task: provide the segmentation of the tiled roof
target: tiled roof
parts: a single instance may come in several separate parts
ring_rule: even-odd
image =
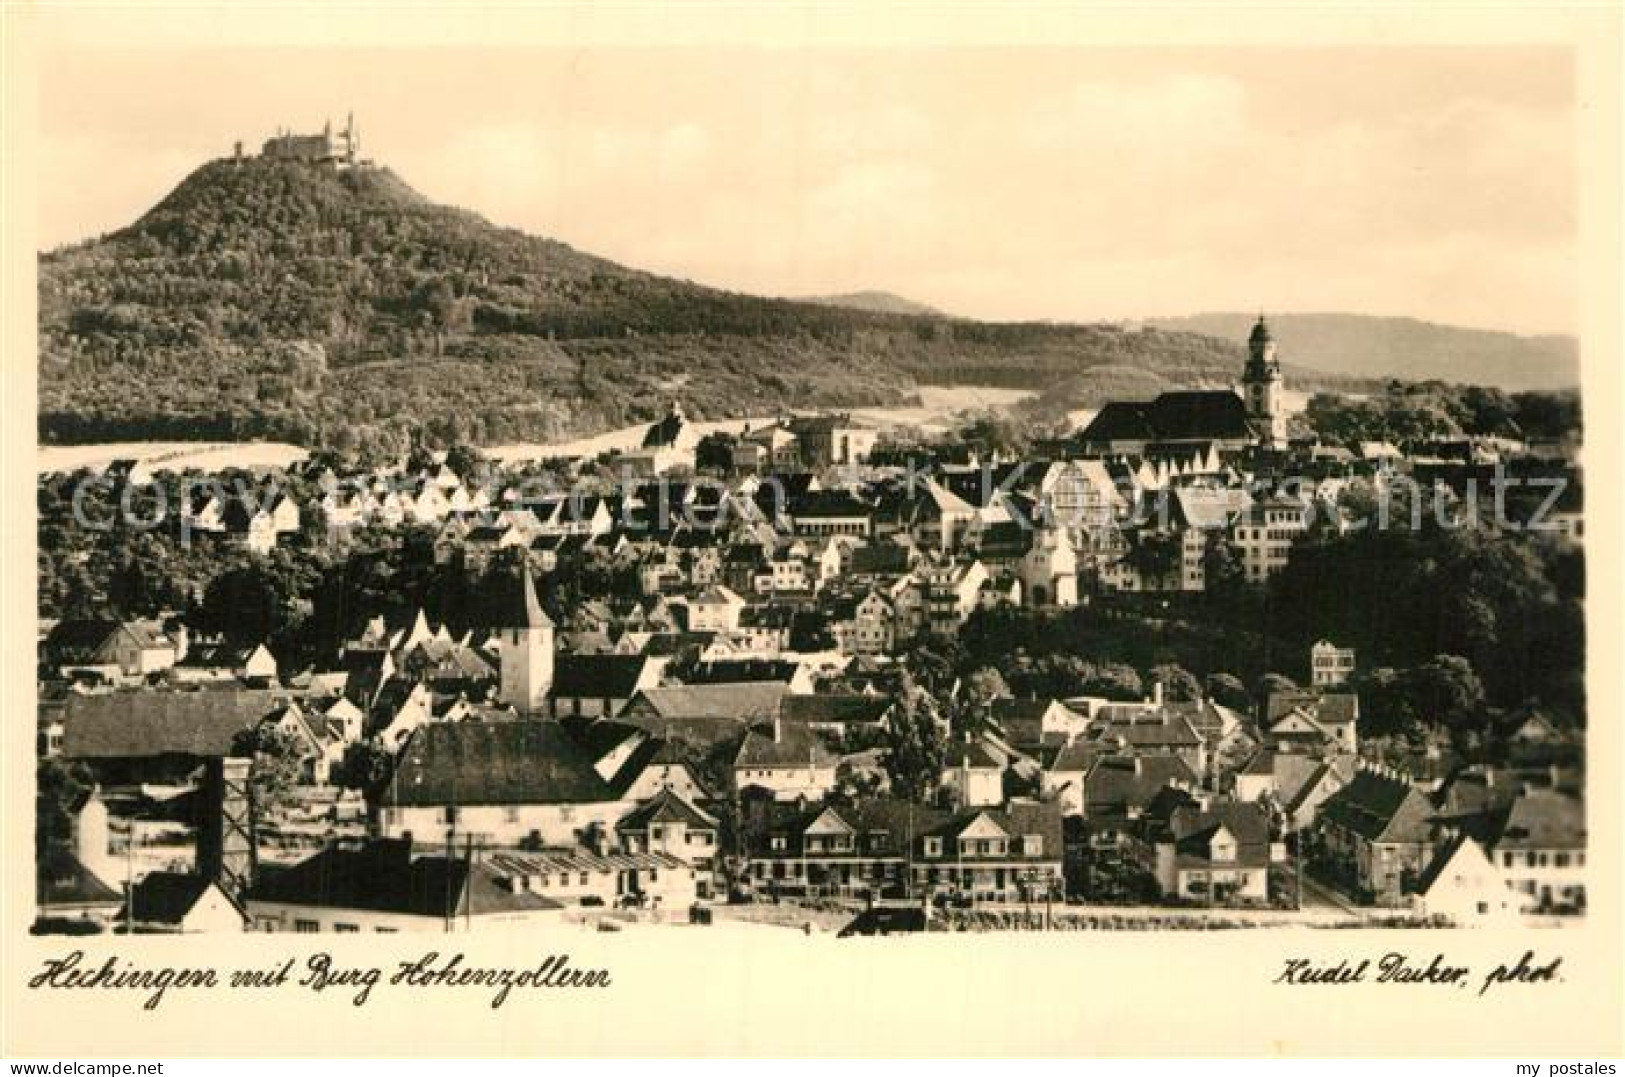
[[[883,720],[896,704],[890,697],[858,694],[819,694],[815,695],[784,695],[780,704],[780,716],[787,722],[812,723],[873,724]]]
[[[1358,697],[1351,693],[1333,693],[1319,694],[1300,690],[1271,693],[1266,704],[1265,725],[1272,726],[1293,711],[1302,709],[1314,722],[1322,725],[1341,724],[1356,721],[1358,716]]]
[[[557,698],[610,699],[630,699],[635,693],[646,672],[649,660],[646,655],[594,654],[577,654],[556,656],[550,694]]]
[[[1526,791],[1513,801],[1495,844],[1495,849],[1573,849],[1584,848],[1586,841],[1584,806],[1579,798],[1551,790],[1534,789]]]
[[[384,803],[390,806],[596,803],[620,799],[639,768],[638,753],[607,779],[594,766],[600,756],[562,723],[547,721],[515,721],[495,723],[465,722],[427,725],[416,730],[405,747],[394,777],[385,792]]]
[[[284,693],[256,690],[201,691],[139,690],[68,698],[64,710],[64,756],[80,759],[134,758],[170,754],[210,757],[229,754],[236,735],[254,726],[287,699]]]
[[[812,731],[805,726],[780,723],[777,737],[754,729],[747,731],[734,761],[735,767],[833,766],[837,758]]]
[[[199,875],[169,871],[153,871],[134,886],[128,904],[129,919],[134,923],[179,925],[210,887],[214,885],[213,880]]]
[[[663,789],[616,824],[617,831],[644,831],[653,823],[681,822],[693,829],[717,829],[718,822],[685,799],[669,789]]]
[[[775,681],[686,685],[643,689],[630,708],[629,720],[636,720],[646,708],[658,717],[669,719],[696,718],[724,719],[744,724],[770,719],[777,714],[787,690],[784,684]]]
[[[73,854],[57,850],[36,860],[36,903],[43,910],[53,906],[115,905],[123,901],[122,894],[92,872]]]
[[[1100,810],[1113,811],[1146,805],[1160,789],[1174,781],[1195,785],[1198,778],[1183,760],[1175,755],[1156,755],[1132,757],[1112,755],[1099,757],[1084,778],[1085,803],[1092,813]]]
[[[503,876],[484,861],[438,855],[413,857],[409,841],[375,841],[360,849],[331,848],[281,871],[266,874],[249,893],[249,900],[334,909],[352,909],[411,916],[450,917],[541,911],[562,908],[559,903],[534,893],[512,890],[502,882]]]
[[[1363,768],[1355,774],[1352,780],[1327,799],[1320,808],[1320,819],[1353,832],[1369,841],[1387,843],[1418,843],[1428,840],[1433,809],[1423,794],[1408,782]]]

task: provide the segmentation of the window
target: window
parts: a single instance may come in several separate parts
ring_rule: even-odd
[[[784,851],[787,847],[787,839],[782,835],[773,835],[770,840],[770,848],[774,851]]]
[[[518,806],[506,806],[503,810],[504,823],[515,824],[520,821],[520,810]]]
[[[1043,840],[1041,835],[1029,834],[1022,838],[1023,849],[1026,855],[1036,857],[1043,855]]]
[[[579,878],[579,882],[581,886],[585,886],[589,885],[589,873],[585,872],[581,872]]]
[[[938,857],[942,855],[942,841],[940,837],[927,837],[924,842],[924,851],[926,856],[931,857]]]
[[[444,821],[449,824],[453,824],[458,821],[459,811],[458,807],[454,805],[449,805],[444,808]]]
[[[650,835],[651,841],[660,841],[664,840],[664,828],[661,826],[654,826],[650,828]]]
[[[335,923],[332,930],[336,933],[359,933],[359,926],[354,924],[344,923]]]
[[[311,920],[299,919],[294,920],[294,928],[296,933],[316,933],[320,931],[320,927],[319,922]]]
[[[258,919],[258,927],[259,931],[275,933],[279,927],[279,919],[274,917],[262,917]]]
[[[386,927],[380,926],[375,928],[375,933],[397,933],[398,929],[391,927]]]

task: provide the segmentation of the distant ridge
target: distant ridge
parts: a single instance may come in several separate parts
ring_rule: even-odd
[[[1522,336],[1506,332],[1449,326],[1410,318],[1338,313],[1271,314],[1269,318],[1282,358],[1298,366],[1354,378],[1433,380],[1517,390],[1573,388],[1580,383],[1578,340],[1568,336]],[[1147,324],[1166,329],[1198,333],[1242,341],[1258,313],[1226,312],[1147,320]]]

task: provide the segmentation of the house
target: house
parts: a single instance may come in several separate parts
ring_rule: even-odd
[[[1316,689],[1335,687],[1346,683],[1353,675],[1356,663],[1356,652],[1350,648],[1340,648],[1325,640],[1319,640],[1310,648],[1311,686]]]
[[[1194,788],[1198,783],[1197,773],[1177,754],[1157,755],[1099,755],[1093,761],[1083,779],[1082,815],[1093,823],[1102,823],[1107,830],[1138,818],[1161,790],[1170,785]]]
[[[242,932],[246,926],[245,914],[241,906],[213,879],[200,875],[170,871],[152,871],[136,883],[129,894],[126,910],[117,918],[138,934],[171,933],[211,933]]]
[[[1151,702],[1130,704],[1108,704],[1097,709],[1089,724],[1088,737],[1105,752],[1138,756],[1174,755],[1182,759],[1193,774],[1202,775],[1206,768],[1206,745],[1190,720],[1190,709],[1176,704],[1165,705],[1161,700],[1159,685]]]
[[[960,808],[996,807],[1004,802],[1004,759],[981,741],[949,743],[945,749],[939,784]]]
[[[622,455],[621,460],[632,473],[647,477],[658,476],[677,469],[691,470],[695,465],[695,456],[699,438],[695,425],[687,419],[680,403],[673,401],[664,417],[646,429],[639,448]]]
[[[63,757],[91,764],[105,784],[174,780],[194,770],[197,760],[232,755],[237,738],[286,702],[287,694],[265,690],[233,689],[186,691],[144,689],[68,697],[63,710]]]
[[[264,643],[248,645],[231,645],[220,643],[194,643],[187,648],[183,657],[172,666],[171,679],[178,683],[238,680],[266,683],[276,681],[278,671],[276,659]]]
[[[1506,810],[1491,836],[1488,852],[1516,898],[1520,913],[1580,913],[1586,908],[1586,830],[1584,806],[1580,797],[1554,789],[1529,788],[1523,789]]]
[[[608,833],[650,793],[637,789],[651,758],[661,750],[661,742],[635,727],[604,721],[583,724],[547,721],[437,723],[417,729],[403,749],[393,777],[380,800],[379,827],[382,835],[435,843],[453,838],[481,845],[572,845],[584,843],[594,833]]]
[[[786,516],[795,535],[805,538],[823,538],[839,536],[867,539],[872,536],[875,507],[859,499],[846,490],[820,490],[807,493],[789,502]]]
[[[124,907],[124,896],[88,867],[72,852],[65,850],[51,850],[36,858],[36,933],[61,933],[104,930]]]
[[[1278,751],[1317,754],[1354,754],[1358,748],[1359,698],[1354,693],[1272,692],[1266,702],[1263,724],[1266,744]]]
[[[739,627],[741,615],[746,606],[745,600],[729,588],[719,584],[712,584],[687,601],[688,631],[699,632],[705,631],[732,632]]]
[[[476,860],[470,854],[448,855],[442,846],[427,855],[417,852],[410,840],[374,840],[356,847],[332,846],[290,867],[267,873],[250,889],[246,902],[251,929],[262,932],[335,933],[459,932],[541,926],[557,923],[563,906],[558,900],[514,886],[482,857]]]
[[[1479,842],[1465,833],[1460,833],[1445,842],[1437,851],[1418,879],[1413,899],[1416,910],[1427,915],[1445,917],[1454,923],[1467,925],[1503,920],[1517,914],[1517,896]]]
[[[824,744],[818,735],[808,727],[785,722],[776,716],[770,725],[747,729],[734,757],[732,769],[735,790],[742,792],[754,787],[769,791],[775,799],[822,801],[835,787],[838,758]]]
[[[682,681],[689,685],[719,685],[753,683],[771,683],[782,685],[785,691],[797,694],[811,694],[814,690],[812,670],[806,663],[790,659],[748,658],[704,660],[682,671]]]
[[[1432,832],[1433,808],[1424,795],[1404,776],[1394,771],[1366,766],[1358,770],[1351,781],[1326,799],[1319,810],[1314,837],[1320,853],[1317,858],[1338,882],[1369,903],[1391,907],[1406,904],[1433,855]]]
[[[873,450],[878,436],[878,430],[853,421],[849,413],[796,417],[789,422],[789,430],[795,436],[801,460],[808,466],[819,469],[832,466],[846,466],[864,462]]]
[[[765,655],[773,655],[788,649],[792,622],[796,612],[795,606],[770,603],[752,603],[741,610],[735,632],[743,649]]]
[[[620,848],[627,853],[659,853],[674,858],[696,869],[697,897],[710,897],[713,876],[721,850],[721,829],[719,821],[679,794],[669,789],[663,789],[638,807],[615,825]]]
[[[980,810],[952,813],[901,800],[874,798],[855,803],[823,806],[758,800],[745,805],[744,835],[748,883],[757,893],[833,897],[931,897],[1004,902],[1038,899],[1057,892],[1061,877],[1061,825],[1059,813],[1049,806],[1026,802],[1014,803],[1005,811]]]
[[[547,702],[548,712],[554,719],[575,716],[590,717],[612,717],[620,713],[639,692],[659,684],[662,664],[643,654],[563,654],[555,658],[551,690]]]
[[[779,704],[779,717],[786,723],[803,725],[812,730],[842,735],[857,731],[879,732],[888,728],[897,705],[896,699],[890,695],[821,693],[810,695],[784,695]]]
[[[1204,807],[1183,791],[1170,789],[1143,822],[1146,865],[1166,898],[1217,905],[1263,903],[1269,898],[1268,875],[1271,862],[1271,841],[1267,815],[1254,805],[1228,801]]]
[[[787,696],[787,686],[776,682],[765,681],[703,685],[682,685],[654,687],[641,690],[620,713],[619,721],[639,727],[654,735],[713,747],[738,736],[747,728],[762,723],[770,723],[779,715],[781,703]]]
[[[1064,816],[1083,816],[1086,812],[1086,780],[1101,753],[1097,745],[1081,738],[1062,743],[1042,772],[1040,779],[1040,794],[1046,800],[1057,802]],[[1188,767],[1180,773],[1189,774]]]
[[[544,897],[570,906],[639,907],[684,917],[700,895],[702,873],[683,859],[659,851],[621,852],[546,848],[522,852],[502,851],[487,857],[487,864],[502,877],[513,893]]]
[[[1021,699],[1004,697],[993,700],[990,707],[990,717],[1009,743],[1019,748],[1035,750],[1044,743],[1066,742],[1086,731],[1087,718],[1054,698]]]
[[[177,659],[177,645],[157,622],[84,619],[67,619],[58,622],[46,637],[44,645],[45,661],[63,677],[71,679],[80,674],[90,674],[107,681],[141,678],[173,668]]]
[[[1062,883],[1062,817],[1055,805],[1013,800],[1004,810],[976,809],[961,812],[922,836],[912,866],[912,884],[917,892],[976,902],[1026,902],[1059,894]]]
[[[835,639],[836,650],[843,655],[870,655],[888,653],[897,643],[899,619],[896,604],[882,592],[872,588],[860,594],[840,596],[827,604],[828,626]]]
[[[1289,560],[1293,544],[1307,533],[1313,514],[1313,508],[1304,501],[1280,495],[1263,498],[1235,521],[1231,529],[1231,540],[1240,561],[1243,577],[1251,584],[1265,581],[1285,567]]]
[[[1356,767],[1352,756],[1335,756],[1325,760],[1298,752],[1281,752],[1261,748],[1234,777],[1234,796],[1242,802],[1255,802],[1269,796],[1285,814],[1285,826],[1290,831],[1301,831],[1311,825],[1325,800],[1353,778]]]
[[[947,560],[922,563],[916,570],[916,578],[923,594],[924,623],[916,627],[934,635],[947,637],[956,634],[978,606],[981,588],[989,577],[986,567],[978,560]]]

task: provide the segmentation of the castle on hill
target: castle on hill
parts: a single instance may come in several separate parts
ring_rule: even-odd
[[[321,132],[314,134],[297,134],[286,128],[279,129],[275,135],[263,143],[260,155],[261,159],[299,162],[341,169],[348,169],[367,166],[370,162],[360,158],[360,135],[352,112],[347,117],[345,127],[335,132],[330,119],[326,121]],[[236,145],[236,159],[243,158],[243,144],[239,141]]]

